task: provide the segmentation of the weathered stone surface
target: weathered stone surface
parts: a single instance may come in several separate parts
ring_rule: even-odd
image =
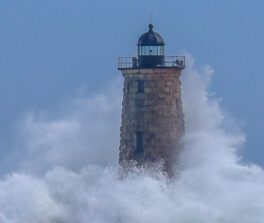
[[[154,69],[134,69],[122,70],[124,78],[122,118],[121,129],[121,137],[119,151],[119,159],[120,165],[130,161],[135,161],[140,165],[144,165],[144,163],[165,161],[165,169],[170,175],[172,163],[175,159],[181,148],[181,138],[184,132],[184,115],[182,109],[181,91],[179,78],[181,74],[181,69],[172,68]],[[143,132],[143,151],[140,153],[137,152],[136,143],[136,132]],[[138,93],[138,80],[144,80],[144,93]]]

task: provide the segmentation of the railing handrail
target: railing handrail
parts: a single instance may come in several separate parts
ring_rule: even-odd
[[[170,68],[168,67],[182,68],[182,70],[185,66],[185,56],[165,56],[164,66],[158,66],[161,68]],[[135,57],[118,57],[118,69],[132,69],[139,68],[138,65],[138,57],[134,56]]]

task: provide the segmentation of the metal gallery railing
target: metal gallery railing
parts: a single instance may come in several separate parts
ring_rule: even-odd
[[[157,67],[164,68],[171,68],[169,67],[181,68],[181,69],[185,68],[185,56],[165,56],[165,60],[163,64],[155,66],[155,68],[159,68]],[[118,60],[118,69],[139,69],[138,58],[136,57],[119,57]]]

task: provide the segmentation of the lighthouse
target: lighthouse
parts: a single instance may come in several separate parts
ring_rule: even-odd
[[[158,163],[163,163],[163,170],[170,175],[173,175],[173,167],[181,150],[182,146],[181,139],[184,133],[184,115],[182,107],[180,75],[185,66],[185,56],[165,56],[165,43],[161,35],[153,30],[153,25],[149,23],[148,31],[140,36],[137,45],[137,56],[131,57],[118,57],[118,68],[122,73],[124,80],[122,110],[120,133],[119,160],[120,167],[124,167],[132,162],[139,166],[143,166]]]

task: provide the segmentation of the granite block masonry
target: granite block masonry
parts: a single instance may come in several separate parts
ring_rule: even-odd
[[[140,165],[144,165],[144,163],[165,161],[165,170],[170,173],[173,164],[181,147],[181,138],[184,132],[184,115],[182,110],[182,106],[180,81],[181,69],[175,68],[161,68],[159,69],[134,69],[122,70],[124,81],[122,110],[121,137],[119,151],[119,161],[121,165],[126,165],[128,161],[134,160]],[[143,89],[140,89],[140,84],[143,84]]]

